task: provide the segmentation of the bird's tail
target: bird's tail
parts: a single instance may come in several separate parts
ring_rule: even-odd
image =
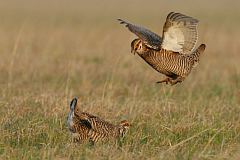
[[[74,111],[77,104],[77,98],[76,97],[74,98],[73,99],[70,104],[70,110],[73,111]]]
[[[75,130],[73,126],[74,124],[73,117],[74,119],[74,113],[77,103],[77,99],[75,96],[75,99],[74,97],[70,103],[70,111],[67,117],[67,121],[68,127],[70,130],[70,131],[74,131]]]
[[[206,47],[206,45],[205,44],[201,44],[191,55],[192,59],[193,59],[194,63],[193,67],[197,66],[197,65],[199,62],[200,56],[204,51]]]

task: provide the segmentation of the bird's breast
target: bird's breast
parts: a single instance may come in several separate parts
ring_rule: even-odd
[[[185,60],[184,57],[177,53],[171,52],[169,52],[165,50],[161,50],[159,51],[150,51],[140,55],[150,66],[159,72],[166,75],[174,73],[174,74],[179,75],[185,75],[189,72],[191,67],[188,65],[190,65],[186,58]]]

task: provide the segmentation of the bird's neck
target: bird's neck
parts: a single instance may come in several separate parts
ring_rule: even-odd
[[[137,54],[144,59],[151,55],[151,53],[152,55],[154,51],[152,50],[145,50],[147,51],[143,51]]]

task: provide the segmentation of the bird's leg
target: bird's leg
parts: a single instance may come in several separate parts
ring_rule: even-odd
[[[172,83],[171,78],[168,77],[160,81],[155,82],[158,83],[164,83],[164,81],[167,85],[169,81],[171,84],[171,81]]]
[[[73,143],[80,143],[80,141],[79,137],[73,137],[72,140]]]
[[[89,140],[89,144],[91,147],[95,145],[95,143],[92,139],[91,137]]]
[[[170,82],[170,83],[172,86],[178,83],[181,83],[185,78],[180,76],[175,79],[171,81]]]

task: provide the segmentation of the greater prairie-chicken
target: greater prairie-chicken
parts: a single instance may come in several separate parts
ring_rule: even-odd
[[[98,117],[88,113],[79,111],[79,110],[77,106],[77,98],[75,98],[71,101],[70,106],[70,111],[68,115],[67,121],[69,130],[73,133],[73,137],[74,141],[84,142],[85,141],[89,141],[93,143],[95,143],[99,141],[107,141],[112,139],[116,139],[124,137],[128,130],[130,125],[129,125],[128,121],[124,120],[122,121],[117,125],[112,124]]]
[[[188,76],[194,66],[195,67],[199,62],[200,54],[204,52],[206,45],[202,44],[194,51],[198,36],[197,31],[197,26],[198,20],[188,16],[178,13],[170,12],[167,17],[166,21],[163,27],[163,33],[161,37],[149,30],[145,28],[125,21],[119,18],[120,24],[124,24],[128,29],[138,37],[131,42],[131,52],[135,54],[136,53],[141,57],[153,68],[159,72],[167,76],[166,79],[156,82],[161,83],[165,82],[166,84],[170,83],[172,85],[181,82]]]

